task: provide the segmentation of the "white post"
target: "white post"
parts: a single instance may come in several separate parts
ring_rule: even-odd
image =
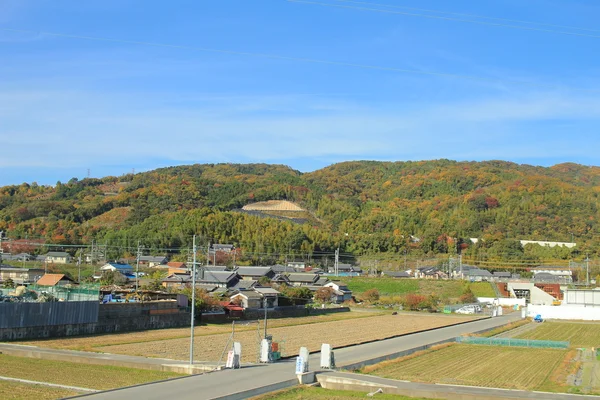
[[[190,344],[190,357],[189,364],[193,366],[194,360],[193,361],[194,352],[194,345],[195,311],[195,292],[196,270],[196,255],[197,251],[196,244],[196,234],[193,237],[193,258],[192,281],[192,292],[191,315],[191,321]]]

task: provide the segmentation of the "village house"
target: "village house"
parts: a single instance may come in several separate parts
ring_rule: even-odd
[[[184,287],[187,285],[191,285],[192,281],[191,275],[188,273],[172,273],[162,280],[162,286],[166,288],[174,288],[179,289]]]
[[[293,286],[311,286],[316,284],[320,277],[318,274],[308,273],[291,273],[287,275],[288,282]]]
[[[263,300],[263,305],[260,307],[264,307],[266,301],[266,308],[271,308],[278,307],[278,299],[280,292],[272,288],[268,287],[255,287],[253,290],[261,296]]]
[[[354,266],[350,264],[339,263],[338,266],[338,274],[344,276],[359,276],[362,274],[362,270],[360,267]],[[333,274],[337,271],[335,271],[335,266],[329,266],[328,268],[328,272],[329,274]]]
[[[258,280],[264,277],[265,278],[271,279],[276,275],[270,267],[245,266],[243,267],[238,267],[235,271],[245,280]]]
[[[201,271],[201,279],[196,280],[198,284],[203,284],[214,285],[221,288],[231,288],[235,286],[241,279],[240,275],[233,271]]]
[[[415,272],[415,277],[423,279],[444,279],[449,278],[447,274],[436,267],[426,266],[428,267],[424,267],[418,268]]]
[[[106,264],[100,268],[100,271],[117,271],[125,275],[130,274],[132,274],[134,269],[131,265],[127,264],[117,263],[108,263]]]
[[[164,256],[140,256],[139,259],[140,264],[143,265],[150,267],[156,267],[156,266],[165,264],[168,262],[168,258]]]
[[[45,274],[35,283],[39,286],[64,286],[73,284],[77,284],[74,280],[63,274]]]
[[[244,292],[240,292],[230,297],[230,301],[234,304],[239,304],[243,309],[252,308],[261,308],[263,302],[262,297],[259,293],[252,291],[246,291]]]
[[[468,279],[473,282],[490,281],[492,281],[492,274],[490,271],[479,269],[470,269],[468,272]]]
[[[45,262],[55,264],[66,264],[71,263],[72,259],[71,255],[65,252],[48,252],[45,256]]]
[[[334,303],[339,304],[352,299],[352,291],[348,288],[346,284],[338,281],[333,281],[324,285],[324,287],[328,287],[332,288],[333,292],[331,300]]]
[[[4,282],[9,279],[13,281],[13,283],[20,285],[33,283],[39,280],[44,274],[44,269],[38,269],[18,268],[6,265],[2,265],[0,268],[0,282]]]

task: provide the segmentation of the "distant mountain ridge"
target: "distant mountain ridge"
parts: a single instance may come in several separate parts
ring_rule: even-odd
[[[52,187],[26,184],[0,187],[0,228],[13,237],[42,237],[53,243],[89,243],[93,239],[100,241],[132,241],[143,238],[157,247],[171,248],[186,245],[192,234],[200,234],[213,241],[234,243],[251,251],[278,252],[294,250],[308,253],[333,250],[339,246],[355,254],[400,253],[406,250],[424,254],[451,252],[454,245],[463,243],[463,238],[478,237],[486,239],[477,251],[492,254],[497,243],[504,243],[496,255],[511,253],[507,240],[522,239],[568,241],[574,236],[579,248],[595,252],[599,239],[599,215],[600,168],[567,163],[545,168],[502,161],[462,162],[446,160],[399,162],[355,161],[338,163],[310,173],[302,173],[284,165],[252,164],[200,164],[163,168],[139,174],[95,179],[71,180]],[[282,218],[272,220],[233,211],[270,201],[291,202],[320,220],[320,225],[301,218],[305,224],[291,224]],[[406,239],[411,235],[423,238],[417,246]]]

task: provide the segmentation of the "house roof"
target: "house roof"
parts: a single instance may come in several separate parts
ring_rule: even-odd
[[[166,265],[173,268],[186,268],[186,263],[182,262],[168,262]]]
[[[491,277],[492,277],[492,273],[491,272],[487,270],[477,269],[472,269],[468,271],[468,275],[471,276]]]
[[[248,290],[253,288],[258,283],[257,281],[249,280],[239,280],[236,285],[233,286],[232,289],[239,290]]]
[[[227,266],[203,266],[204,271],[227,271]]]
[[[493,276],[496,277],[511,277],[511,273],[509,272],[493,272]]]
[[[275,273],[281,273],[288,272],[292,273],[293,272],[297,272],[297,270],[294,266],[284,265],[274,265],[270,267]]]
[[[411,276],[408,272],[400,271],[383,271],[383,273],[386,277],[387,276],[398,278],[410,278]]]
[[[61,257],[59,258],[66,257],[71,257],[69,253],[65,252],[49,252],[44,256],[49,257]]]
[[[272,269],[269,267],[263,267],[250,266],[246,267],[238,267],[235,272],[236,272],[241,276],[260,277],[268,275],[270,273],[272,273]]]
[[[324,285],[329,282],[329,278],[322,276],[320,276],[315,283],[317,285]]]
[[[254,291],[262,295],[276,295],[280,294],[280,292],[272,288],[262,288],[264,287],[256,288],[255,286]]]
[[[108,263],[106,264],[99,269],[103,270],[107,270],[113,268],[118,271],[124,271],[133,270],[132,266],[128,264],[114,263]]]
[[[317,281],[319,277],[319,275],[310,273],[291,273],[287,276],[290,282],[309,283],[313,283]]]
[[[139,259],[142,262],[155,262],[162,263],[167,260],[167,257],[163,256],[140,256]]]
[[[60,281],[65,280],[72,282],[74,282],[72,279],[63,274],[46,274],[40,278],[37,282],[37,285],[44,286],[54,286],[60,282]]]
[[[206,284],[198,283],[195,286],[196,288],[203,289],[207,292],[209,292],[209,293],[214,291],[219,287],[215,285]]]
[[[204,271],[204,278],[198,281],[201,283],[209,283],[207,282],[214,283],[212,282],[221,283],[227,283],[239,275],[235,272],[231,271]]]
[[[262,299],[262,297],[259,293],[252,291],[245,291],[243,292],[239,292],[231,296],[230,298],[233,298],[237,296],[243,296],[247,298],[248,299]]]
[[[234,249],[234,245],[228,244],[213,244],[211,247],[212,249],[217,251],[222,250],[230,250]]]
[[[191,281],[191,277],[189,274],[185,274],[175,273],[168,276],[164,279],[163,278],[162,282],[173,282],[182,283],[189,282]]]

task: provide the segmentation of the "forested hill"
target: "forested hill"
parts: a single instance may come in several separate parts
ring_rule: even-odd
[[[262,253],[311,252],[329,251],[340,245],[344,251],[359,255],[389,252],[419,254],[452,252],[456,243],[467,252],[478,252],[491,257],[517,257],[522,250],[513,244],[516,239],[570,241],[573,234],[579,249],[595,252],[599,241],[599,212],[600,168],[567,163],[545,168],[499,161],[477,162],[460,162],[437,160],[418,162],[384,162],[364,161],[339,163],[311,173],[301,173],[286,166],[259,164],[213,164],[172,167],[134,175],[96,179],[71,180],[51,187],[28,184],[0,187],[0,228],[11,237],[43,238],[52,243],[78,244],[91,242],[132,243],[140,239],[153,247],[177,248],[189,245],[191,235],[195,233],[216,242],[236,244],[248,252]],[[261,218],[236,211],[249,202],[283,199],[295,202],[311,212],[319,222],[301,225],[280,219]],[[467,238],[483,238],[478,246],[471,246]]]

